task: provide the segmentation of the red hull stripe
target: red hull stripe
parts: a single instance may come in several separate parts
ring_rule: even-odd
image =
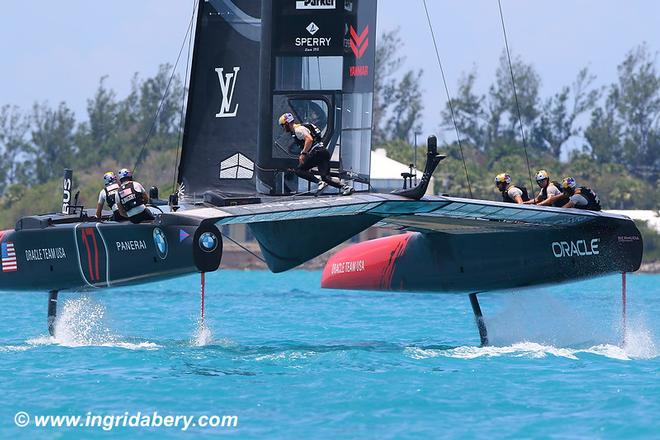
[[[323,288],[379,290],[388,290],[392,288],[392,281],[397,261],[405,252],[408,242],[414,233],[407,233],[364,242],[353,245],[343,249],[331,257],[326,264],[323,272],[321,284]]]

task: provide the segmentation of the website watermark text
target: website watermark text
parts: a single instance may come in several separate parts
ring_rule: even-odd
[[[239,421],[237,415],[170,415],[161,415],[157,411],[147,412],[138,411],[133,413],[125,412],[121,414],[97,414],[90,411],[82,415],[31,415],[24,411],[18,411],[14,417],[14,424],[21,428],[31,427],[42,428],[100,428],[105,431],[110,431],[117,428],[161,428],[178,429],[182,431],[186,431],[192,428],[237,428]]]

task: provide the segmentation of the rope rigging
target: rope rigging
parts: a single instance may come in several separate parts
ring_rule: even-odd
[[[505,24],[502,9],[501,0],[498,0],[499,11],[503,33],[509,68],[517,113],[519,121],[520,129],[526,161],[531,189],[534,188],[532,177],[530,164],[527,150],[527,146],[518,98],[515,82],[515,79],[513,70]]]
[[[176,190],[177,167],[179,159],[179,154],[182,147],[182,140],[184,125],[185,108],[186,98],[186,84],[188,84],[191,59],[190,54],[193,37],[192,32],[192,28],[194,21],[194,17],[197,9],[198,1],[196,0],[193,4],[192,18],[191,19],[188,30],[188,44],[186,70],[184,80],[184,92],[182,98],[180,113],[179,128],[176,153],[173,172],[173,191]]]
[[[134,175],[136,170],[147,144],[154,132],[160,114],[166,98],[167,98],[171,84],[173,80],[184,48],[193,27],[194,19],[194,10],[192,15],[179,51],[175,64],[173,68],[166,87],[161,98],[159,105],[155,114],[149,131],[143,143],[132,170]]]
[[[452,120],[455,130],[462,160],[465,172],[470,198],[473,198],[470,179],[463,151],[459,129],[456,120],[452,101],[446,79],[444,71],[439,54],[439,52],[436,41],[433,28],[427,6],[426,0],[423,0],[423,3],[433,43],[445,90]]]
[[[240,244],[240,243],[233,239],[229,236],[221,232],[221,235],[232,242],[238,246],[242,249],[250,254],[264,263],[266,263],[265,259],[264,259],[247,248]]]

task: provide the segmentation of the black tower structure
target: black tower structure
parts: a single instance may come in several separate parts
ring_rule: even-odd
[[[261,2],[261,26],[262,31],[260,57],[257,170],[257,191],[264,194],[279,195],[298,191],[298,177],[286,170],[297,166],[298,151],[290,135],[283,133],[277,119],[282,113],[292,112],[298,121],[315,123],[322,131],[324,143],[332,155],[331,170],[343,179],[352,181],[356,190],[368,190],[369,180],[375,57],[376,19],[376,0],[273,0]]]
[[[255,165],[257,154],[257,124],[259,65],[261,34],[261,0],[201,0],[198,7],[192,63],[181,160],[179,165],[178,180],[185,185],[185,194],[200,197],[206,192],[228,194],[255,194]]]

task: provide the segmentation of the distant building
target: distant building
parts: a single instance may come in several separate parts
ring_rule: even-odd
[[[620,215],[624,215],[634,220],[641,221],[645,221],[649,227],[660,233],[660,216],[658,211],[648,210],[607,210],[606,212]]]
[[[409,165],[401,163],[387,157],[386,150],[381,148],[371,151],[371,167],[370,180],[372,192],[386,193],[403,188],[403,182],[402,173],[409,173],[410,169]],[[413,186],[421,179],[423,172],[418,170],[413,171],[416,176],[413,181]],[[433,194],[434,186],[434,179],[432,178],[425,194]]]

